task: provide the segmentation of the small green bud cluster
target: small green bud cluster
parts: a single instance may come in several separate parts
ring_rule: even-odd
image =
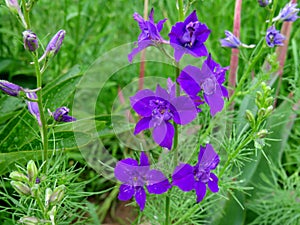
[[[12,171],[9,176],[12,180],[11,182],[10,182],[13,188],[21,195],[29,196],[32,195],[33,197],[38,194],[38,185],[39,181],[38,176],[38,170],[33,160],[30,160],[27,165],[27,175],[21,172],[17,171]]]

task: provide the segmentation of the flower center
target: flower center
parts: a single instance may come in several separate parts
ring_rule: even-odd
[[[208,79],[205,79],[203,83],[202,82],[201,87],[206,95],[211,95],[215,93],[216,89],[216,84],[215,80],[211,78],[206,78]]]
[[[207,171],[203,169],[196,168],[194,171],[194,179],[197,181],[201,181],[203,183],[207,183],[209,181],[210,177],[210,171]]]
[[[170,109],[170,103],[167,102],[163,100],[159,100],[157,99],[155,100],[151,100],[150,102],[150,106],[151,106],[153,110],[152,111],[152,116],[155,120],[155,122],[154,126],[159,126],[163,120],[166,121],[172,119],[173,115]]]
[[[194,44],[196,40],[196,37],[195,32],[199,24],[199,22],[197,21],[195,22],[191,22],[186,26],[186,30],[182,38],[182,40],[184,47],[188,47],[191,48]]]

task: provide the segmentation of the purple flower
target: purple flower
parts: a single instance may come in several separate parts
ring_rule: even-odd
[[[200,91],[203,91],[203,95],[206,103],[210,106],[210,112],[212,116],[223,109],[224,103],[223,97],[228,97],[228,93],[226,89],[223,85],[225,81],[225,74],[229,67],[222,68],[219,64],[212,60],[210,53],[208,57],[204,62],[201,69],[197,67],[189,65],[184,68],[177,79],[177,81],[181,87],[192,99],[196,99]]]
[[[176,167],[172,176],[173,181],[173,185],[181,189],[182,191],[187,192],[192,190],[196,191],[197,198],[197,202],[202,201],[206,193],[206,183],[210,190],[215,193],[219,190],[218,184],[218,180],[217,176],[210,171],[216,168],[220,160],[218,155],[210,144],[207,144],[205,148],[200,147],[200,151],[198,157],[198,163],[194,166],[187,164],[182,163]]]
[[[26,30],[21,34],[23,34],[23,38],[24,46],[25,49],[30,51],[34,51],[39,47],[37,37],[35,33],[34,33],[30,30]]]
[[[258,2],[261,7],[265,7],[271,3],[273,1],[271,0],[258,0]]]
[[[291,2],[287,4],[286,4],[283,9],[281,9],[278,16],[273,19],[272,22],[278,21],[278,20],[290,22],[293,22],[299,18],[297,14],[298,14],[299,10],[300,9],[295,7],[297,7],[297,3],[293,3]]]
[[[44,53],[39,60],[39,62],[45,58],[45,57],[49,56],[53,56],[57,54],[60,49],[65,36],[66,32],[65,30],[59,30],[53,37],[48,44]]]
[[[118,162],[114,170],[115,177],[123,183],[120,187],[120,191],[118,197],[119,200],[126,201],[130,199],[134,196],[136,201],[139,206],[141,211],[143,211],[145,206],[146,200],[146,193],[144,187],[145,185],[149,193],[156,194],[161,194],[167,191],[171,186],[168,180],[162,172],[158,170],[151,170],[148,157],[144,152],[141,152],[140,159],[140,164],[135,160],[130,158],[124,159]]]
[[[76,118],[73,117],[68,115],[69,111],[69,108],[65,107],[60,107],[59,109],[58,107],[54,113],[49,113],[53,116],[54,120],[58,121],[59,122],[69,122],[76,121]]]
[[[39,109],[38,104],[39,103],[35,102],[27,101],[28,109],[31,114],[37,119],[39,126],[42,126],[41,122]],[[35,92],[28,92],[27,91],[26,96],[30,99],[36,100],[37,98],[37,96]]]
[[[170,34],[169,32],[170,42],[171,45],[174,49],[174,56],[177,63],[181,59],[184,54],[190,54],[195,57],[207,56],[208,54],[207,50],[204,44],[208,37],[211,32],[206,25],[199,22],[195,11],[193,11],[185,20],[184,22],[179,22],[175,24],[172,28]]]
[[[184,125],[192,121],[197,116],[197,111],[192,100],[187,96],[180,96],[176,97],[176,85],[169,78],[168,83],[168,91],[164,89],[158,84],[155,92],[148,89],[142,90],[137,92],[136,95],[130,98],[131,106],[139,115],[143,117],[140,121],[136,124],[134,132],[135,135],[139,133],[144,130],[148,129],[153,128],[153,138],[156,143],[162,147],[170,149],[172,148],[174,133],[174,128],[170,121],[171,120],[178,124]]]
[[[285,38],[285,36],[280,33],[279,30],[276,30],[274,25],[269,28],[268,29],[266,35],[266,41],[268,46],[270,47],[274,47],[276,45],[282,46],[283,45],[283,41]]]
[[[247,45],[243,43],[233,34],[229,31],[225,30],[225,32],[226,38],[220,39],[220,42],[222,47],[235,48],[239,48],[241,46],[247,48],[252,48],[256,46],[254,45]]]
[[[163,42],[163,38],[161,37],[160,32],[162,30],[164,22],[166,21],[166,19],[160,20],[156,25],[154,22],[154,16],[153,18],[154,13],[154,9],[152,8],[149,16],[149,20],[145,21],[142,16],[137,13],[133,13],[133,19],[137,21],[141,30],[141,34],[139,35],[137,44],[138,46],[132,50],[132,52],[128,55],[128,59],[131,63],[135,55],[144,49],[150,46],[155,46]]]
[[[21,91],[24,91],[24,89],[20,86],[12,83],[5,80],[0,80],[0,90],[1,90],[7,94],[11,96],[16,96],[14,97],[18,96]]]

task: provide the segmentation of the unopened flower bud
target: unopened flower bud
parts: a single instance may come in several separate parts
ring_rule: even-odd
[[[65,36],[66,32],[65,30],[59,30],[53,37],[48,44],[44,53],[40,59],[38,60],[40,61],[44,59],[46,57],[50,57],[56,55],[60,49]]]
[[[272,105],[274,100],[275,99],[271,96],[269,97],[265,100],[265,105],[268,106]]]
[[[59,202],[63,199],[65,190],[65,185],[61,185],[59,186],[54,189],[52,194],[51,194],[49,202],[52,204],[55,204]]]
[[[259,138],[263,138],[267,136],[268,134],[268,130],[264,129],[263,129],[257,133],[257,137]]]
[[[39,191],[39,185],[38,184],[34,184],[31,188],[31,196],[35,198],[39,196],[40,192]]]
[[[10,182],[13,188],[21,195],[30,195],[31,193],[31,189],[25,184],[19,181],[12,181]]]
[[[12,83],[5,80],[0,80],[0,90],[1,90],[7,94],[11,96],[15,96],[15,97],[19,95],[21,91],[24,91],[24,89],[20,86]]]
[[[73,117],[68,115],[69,111],[70,110],[66,107],[59,107],[61,108],[57,108],[55,112],[51,114],[56,121],[61,122],[69,122],[76,121],[76,118]]]
[[[14,13],[18,14],[22,22],[24,27],[27,28],[27,24],[22,13],[21,9],[19,5],[18,0],[5,0],[7,7]]]
[[[25,49],[33,52],[34,51],[39,47],[38,42],[38,40],[36,34],[34,33],[30,30],[26,30],[21,34],[23,34],[23,38],[24,46]]]
[[[45,204],[46,208],[49,206],[50,202],[49,203],[50,199],[51,195],[52,195],[52,191],[51,188],[47,188],[45,192]]]
[[[261,7],[265,7],[271,3],[273,1],[271,0],[258,0],[258,2]]]
[[[29,181],[28,177],[22,173],[17,171],[12,171],[14,172],[11,172],[9,176],[11,179],[15,181],[19,181],[23,182],[28,183]]]
[[[40,127],[42,126],[41,122],[39,109],[38,104],[37,102],[27,101],[28,109],[29,111],[36,119],[37,120]],[[26,93],[27,98],[32,99],[37,99],[37,96],[35,92],[29,92],[31,93]]]
[[[250,110],[246,110],[245,114],[246,112],[246,117],[248,121],[249,122],[251,127],[253,128],[255,125],[255,119],[253,114]]]
[[[273,106],[271,104],[266,110],[265,115],[266,117],[270,115],[271,114],[273,110]]]
[[[19,221],[21,224],[30,225],[35,225],[39,224],[39,219],[35,217],[34,217],[24,216],[26,217],[22,217]]]
[[[266,114],[266,109],[264,108],[260,108],[258,111],[258,117],[260,118],[264,118]]]
[[[55,225],[55,218],[57,210],[56,212],[56,206],[51,207],[53,208],[48,212],[48,214],[53,225],[54,223]]]
[[[36,179],[38,175],[38,170],[33,160],[30,160],[27,165],[27,170],[29,181],[32,182],[34,181],[35,184],[36,180]]]

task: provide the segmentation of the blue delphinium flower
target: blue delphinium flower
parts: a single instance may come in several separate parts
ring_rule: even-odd
[[[173,120],[176,124],[184,125],[190,122],[197,117],[197,111],[192,100],[187,96],[176,96],[176,88],[175,84],[169,78],[168,85],[168,91],[164,89],[158,84],[155,92],[151,91],[153,90],[145,89],[137,92],[134,96],[130,98],[131,106],[139,115],[143,117],[136,125],[134,132],[135,135],[139,133],[144,130],[148,129],[153,128],[153,138],[156,143],[162,147],[170,149],[172,148],[174,133],[174,128],[171,122],[169,121]]]
[[[27,101],[28,109],[31,114],[35,117],[38,122],[39,126],[42,126],[38,104],[37,102]],[[35,92],[27,92],[26,94],[27,98],[35,100],[37,100],[37,96]]]
[[[118,162],[114,170],[115,177],[123,183],[120,187],[120,191],[118,197],[119,200],[126,201],[130,199],[134,196],[136,201],[139,206],[141,211],[143,211],[145,206],[146,198],[145,185],[149,193],[154,194],[161,194],[167,191],[171,186],[167,178],[160,170],[150,169],[150,165],[149,160],[147,156],[144,152],[141,152],[139,165],[135,159],[130,158],[124,159]]]
[[[269,47],[274,47],[276,45],[282,46],[283,44],[283,42],[285,38],[285,36],[280,33],[279,30],[276,30],[274,25],[269,28],[268,29],[266,35],[266,42]]]
[[[171,45],[174,49],[174,57],[177,62],[181,59],[184,54],[190,54],[195,57],[207,56],[208,52],[204,44],[211,32],[206,25],[199,22],[195,11],[193,11],[185,20],[184,22],[178,22],[173,26],[169,35]]]
[[[19,95],[21,91],[25,91],[24,90],[21,86],[17,85],[5,80],[0,80],[0,90],[1,90],[7,94],[11,96],[14,96],[15,97]]]
[[[220,42],[222,47],[235,48],[239,48],[240,46],[246,48],[252,48],[256,46],[252,44],[251,45],[247,45],[243,43],[233,34],[229,31],[225,30],[225,32],[226,38],[220,39]]]
[[[273,22],[281,20],[282,21],[293,22],[299,18],[299,16],[297,15],[299,11],[299,8],[295,8],[297,7],[297,3],[295,3],[289,2],[289,3],[285,5],[283,9],[281,9],[277,17],[276,17],[272,20]]]
[[[154,46],[163,42],[164,42],[163,38],[161,37],[160,32],[162,30],[164,22],[167,20],[165,19],[161,20],[156,24],[155,25],[154,18],[154,9],[152,8],[149,16],[149,20],[144,20],[142,16],[137,13],[133,13],[133,19],[137,21],[141,30],[141,33],[138,38],[137,47],[133,49],[131,53],[128,55],[128,59],[131,63],[135,55],[144,49],[150,46]]]
[[[53,117],[55,121],[62,122],[69,122],[76,121],[76,118],[73,117],[68,115],[69,111],[69,108],[65,107],[59,107],[61,108],[57,108],[55,112],[50,114],[53,116]]]
[[[210,107],[210,112],[212,116],[223,109],[224,103],[223,97],[228,97],[228,93],[226,89],[223,85],[225,81],[225,74],[229,67],[222,68],[219,64],[212,60],[211,56],[210,54],[204,62],[201,69],[197,67],[189,65],[182,70],[177,80],[182,89],[192,98],[190,99],[195,99],[202,90],[203,92],[203,96],[206,102]]]
[[[271,4],[272,0],[258,0],[258,2],[261,7],[265,7],[270,4]]]
[[[197,197],[197,202],[202,201],[206,193],[206,184],[209,188],[214,193],[219,191],[218,182],[218,177],[210,171],[215,169],[219,163],[220,160],[218,155],[210,144],[207,144],[205,148],[200,146],[200,151],[198,157],[198,163],[194,166],[187,164],[182,163],[178,166],[175,169],[172,176],[172,181],[173,179],[172,185],[176,186],[183,191],[186,192],[193,190],[195,190]]]

